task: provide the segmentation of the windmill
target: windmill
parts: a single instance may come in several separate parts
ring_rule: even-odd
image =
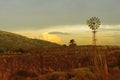
[[[100,27],[101,23],[100,19],[97,17],[94,17],[90,18],[88,21],[87,19],[87,24],[90,28],[90,29],[94,30],[92,31],[93,33],[93,45],[96,45],[96,41],[97,41],[96,37],[96,33],[97,31],[96,30]]]

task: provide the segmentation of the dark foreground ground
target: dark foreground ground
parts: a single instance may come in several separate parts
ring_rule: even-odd
[[[120,80],[120,46],[83,46],[67,47],[63,46],[65,47],[59,47],[45,48],[35,51],[31,51],[26,53],[16,52],[5,52],[0,54],[0,80]]]

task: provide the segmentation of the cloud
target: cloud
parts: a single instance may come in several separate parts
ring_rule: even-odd
[[[62,42],[61,38],[56,35],[49,34],[47,33],[43,33],[42,35],[42,39],[45,40],[52,42],[59,43],[61,44]]]
[[[70,33],[62,32],[50,32],[47,34],[51,34],[60,35],[72,35]]]
[[[120,31],[120,29],[105,29],[102,31]]]
[[[45,40],[58,43],[63,44],[63,43],[68,44],[70,43],[68,43],[70,39],[75,39],[78,45],[79,44],[91,44],[92,42],[92,30],[90,29],[89,28],[87,25],[79,25],[75,24],[77,25],[63,25],[53,26],[35,30],[25,30],[19,31],[21,30],[15,31],[12,32],[19,34],[32,38],[36,38]],[[98,44],[109,44],[120,45],[120,37],[119,39],[120,33],[120,25],[101,25],[97,31],[98,31],[96,35],[98,42]]]
[[[100,26],[103,27],[99,30],[102,31],[120,31],[120,25],[104,25]]]

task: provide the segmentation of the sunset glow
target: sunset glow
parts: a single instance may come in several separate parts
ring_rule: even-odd
[[[119,6],[120,1],[118,0],[89,0],[91,1],[85,0],[38,0],[4,0],[0,0],[0,28],[1,30],[15,33],[26,36],[30,38],[35,38],[49,41],[61,44],[69,44],[69,40],[71,39],[75,39],[75,40],[78,45],[91,44],[92,44],[92,30],[90,30],[86,23],[87,19],[88,19],[95,16],[100,18],[101,22],[100,28],[98,29],[97,36],[97,44],[110,45],[108,44],[115,45],[120,45],[120,15],[119,17],[120,11],[119,9],[120,5]]]
[[[35,38],[45,40],[52,42],[58,43],[61,44],[69,44],[69,40],[71,39],[75,39],[76,41],[76,43],[80,44],[78,45],[87,44],[92,44],[92,33],[88,26],[86,25],[65,25],[63,26],[55,26],[51,28],[47,28],[38,30],[32,30],[14,31],[14,33],[20,34],[26,36],[30,38]],[[114,44],[116,45],[120,44],[119,38],[120,32],[119,34],[120,25],[101,25],[99,30],[98,28],[97,36],[97,40],[98,38],[97,42],[99,45],[102,44],[112,44],[110,45]]]

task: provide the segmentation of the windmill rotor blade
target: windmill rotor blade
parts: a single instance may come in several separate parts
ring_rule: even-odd
[[[94,30],[98,29],[98,28],[101,24],[101,22],[99,18],[97,17],[94,17],[90,18],[88,21],[87,19],[87,24],[90,28],[90,29]]]

